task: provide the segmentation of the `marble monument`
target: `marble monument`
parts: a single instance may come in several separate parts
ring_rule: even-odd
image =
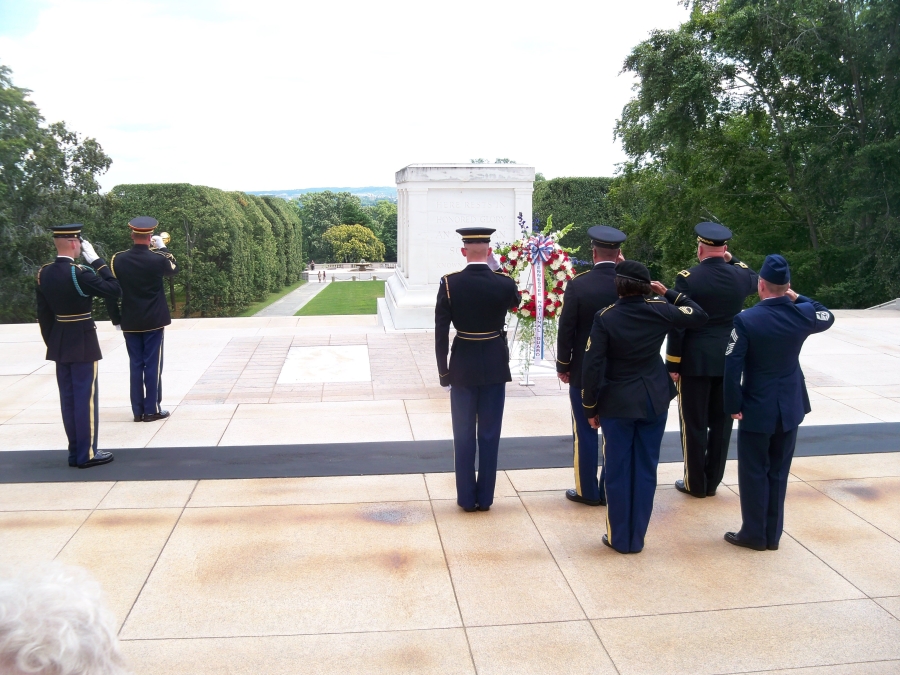
[[[386,284],[385,298],[378,300],[378,324],[398,329],[433,328],[435,299],[441,277],[462,268],[466,262],[460,252],[461,240],[454,230],[468,226],[487,226],[496,228],[492,243],[511,242],[519,237],[518,218],[520,212],[526,223],[532,222],[532,196],[535,167],[513,164],[410,164],[396,173],[398,196],[398,261],[396,273]]]

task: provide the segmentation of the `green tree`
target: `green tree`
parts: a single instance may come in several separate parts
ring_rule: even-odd
[[[379,241],[372,230],[359,224],[344,224],[335,226],[327,230],[321,239],[331,248],[331,259],[340,262],[357,262],[364,260],[375,262],[384,260],[385,247],[383,243]]]
[[[303,228],[303,237],[306,244],[307,258],[321,262],[327,260],[331,250],[329,245],[323,241],[323,236],[328,229],[337,225],[362,223],[368,225],[370,221],[362,206],[360,199],[348,192],[336,193],[329,191],[308,193],[301,196],[298,201]]]
[[[28,97],[29,91],[13,85],[9,68],[0,65],[0,289],[0,322],[33,321],[35,317],[34,276],[40,265],[53,259],[55,254],[48,229],[50,225],[71,222],[85,223],[85,237],[91,240],[95,224],[103,220],[107,202],[100,194],[97,178],[109,168],[111,162],[95,139],[83,139],[60,122],[46,125],[37,107]]]
[[[397,222],[398,212],[396,203],[388,200],[378,200],[375,204],[366,208],[371,218],[371,227],[385,247],[385,261],[397,262]]]
[[[634,235],[654,256],[654,264],[671,278],[677,269],[689,263],[693,248],[691,228],[698,220],[717,220],[735,230],[734,248],[756,265],[767,252],[782,252],[792,264],[795,287],[837,307],[873,305],[900,294],[900,236],[897,212],[900,205],[900,3],[890,0],[692,0],[690,20],[674,31],[657,31],[633,50],[624,67],[638,77],[637,95],[626,105],[616,130],[630,159],[610,195],[626,214],[634,214]]]

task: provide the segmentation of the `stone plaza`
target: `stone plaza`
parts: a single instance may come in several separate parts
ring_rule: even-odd
[[[623,557],[600,545],[606,509],[584,507],[562,498],[573,482],[568,399],[553,374],[535,377],[531,388],[509,383],[496,502],[489,513],[463,513],[455,504],[448,394],[437,385],[431,331],[388,331],[372,316],[176,320],[166,333],[163,403],[174,414],[164,422],[134,424],[128,402],[128,364],[122,335],[100,322],[100,447],[117,451],[114,463],[84,472],[67,468],[54,373],[35,324],[0,326],[5,357],[0,373],[0,565],[15,569],[52,559],[87,567],[102,584],[117,620],[124,651],[136,674],[217,673],[716,673],[787,672],[808,675],[888,674],[900,671],[900,385],[900,313],[889,311],[838,311],[834,329],[809,339],[801,357],[814,409],[803,425],[787,498],[785,536],[779,551],[759,553],[726,545],[721,536],[741,523],[734,461],[715,498],[692,500],[671,488],[681,473],[677,447],[677,414],[670,414],[655,506],[644,553]]]

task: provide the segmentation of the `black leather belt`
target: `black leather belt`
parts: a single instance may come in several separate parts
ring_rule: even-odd
[[[86,313],[69,315],[56,315],[56,320],[59,322],[75,322],[89,320],[92,318],[91,311]]]
[[[501,336],[501,331],[494,331],[483,333],[477,333],[457,331],[456,336],[464,340],[488,340],[495,339]]]

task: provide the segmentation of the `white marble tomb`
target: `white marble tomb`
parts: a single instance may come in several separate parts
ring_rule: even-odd
[[[465,266],[465,260],[460,251],[462,244],[456,229],[468,226],[486,226],[496,228],[492,243],[513,241],[519,237],[517,219],[520,212],[527,223],[532,221],[532,196],[535,167],[512,164],[410,164],[396,173],[398,193],[398,263],[396,272],[386,285],[385,298],[378,301],[379,324],[399,329],[433,328],[435,300],[441,277]]]

